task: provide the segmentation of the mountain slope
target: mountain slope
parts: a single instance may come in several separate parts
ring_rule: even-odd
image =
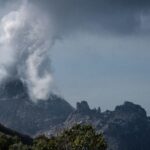
[[[36,103],[32,102],[29,97],[25,86],[22,81],[15,79],[17,80],[11,80],[6,82],[1,85],[0,90],[0,122],[6,126],[10,128],[25,134],[33,135],[44,129],[44,130],[54,126],[61,123],[65,121],[69,114],[74,110],[72,106],[63,99],[55,95],[51,95],[47,101],[41,100],[40,100]]]
[[[32,138],[29,137],[29,136],[21,134],[8,128],[7,128],[0,124],[0,137],[3,135],[11,137],[18,137],[23,144],[27,144],[28,145],[32,144],[32,140],[33,142]]]

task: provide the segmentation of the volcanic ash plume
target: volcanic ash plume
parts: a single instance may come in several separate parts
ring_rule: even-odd
[[[44,15],[36,8],[26,2],[21,5],[19,9],[14,11],[9,12],[7,15],[3,16],[0,22],[0,79],[1,81],[8,78],[18,78],[22,80],[26,84],[28,88],[29,94],[32,100],[37,101],[35,100],[41,99],[46,100],[48,97],[52,89],[52,83],[53,81],[51,73],[49,53],[53,43],[53,30],[49,18]]]

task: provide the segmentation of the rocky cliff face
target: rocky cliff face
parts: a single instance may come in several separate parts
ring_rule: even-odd
[[[101,114],[100,109],[95,109],[91,110],[86,102],[82,102],[77,104],[77,108],[67,119],[64,124],[64,128],[67,127],[67,128],[77,123],[82,124],[90,124],[94,126],[98,132],[103,132],[104,135],[108,143],[108,150],[149,150],[150,144],[150,124],[149,119],[146,114],[145,110],[141,107],[130,102],[126,102],[122,105],[121,106],[117,106],[114,111],[107,111],[102,113]]]
[[[32,102],[29,97],[25,85],[19,80],[11,80],[1,85],[0,90],[0,123],[10,128],[23,133],[31,135],[35,135],[38,132],[43,130],[48,129],[59,124],[63,123],[71,112],[74,110],[72,106],[63,99],[55,95],[51,95],[47,101],[40,100],[36,103]]]

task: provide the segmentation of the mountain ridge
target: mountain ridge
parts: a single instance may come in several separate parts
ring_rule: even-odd
[[[40,100],[36,103],[32,102],[28,95],[27,88],[21,80],[12,80],[2,84],[0,88],[0,122],[5,126],[24,134],[27,134],[33,136],[37,135],[44,134],[48,137],[59,133],[66,128],[70,128],[76,124],[90,124],[95,128],[97,132],[102,132],[108,144],[108,150],[149,150],[150,144],[150,117],[147,115],[145,110],[139,105],[135,104],[131,102],[126,102],[120,106],[116,106],[115,110],[109,111],[109,110],[102,112],[100,106],[96,109],[91,109],[86,101],[82,101],[77,103],[76,110],[66,101],[62,98],[56,95],[51,95],[47,101]]]
[[[69,128],[75,124],[89,124],[93,126],[97,131],[98,132],[102,132],[104,135],[108,144],[108,150],[149,150],[150,144],[150,122],[145,110],[139,105],[137,105],[131,102],[126,102],[122,105],[116,107],[113,111],[108,111],[102,112],[101,113],[100,108],[96,109],[90,109],[88,105],[85,101],[82,102],[77,104],[77,108],[67,119],[64,124],[64,128]],[[83,110],[83,112],[81,111],[81,107],[78,106],[82,106]]]

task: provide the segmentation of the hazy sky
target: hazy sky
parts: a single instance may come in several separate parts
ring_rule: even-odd
[[[33,4],[48,17],[55,33],[53,37],[55,39],[49,55],[51,55],[51,64],[53,72],[53,77],[55,81],[57,91],[68,101],[75,106],[75,102],[83,100],[87,100],[91,107],[101,106],[102,110],[109,109],[113,109],[116,105],[121,104],[125,101],[131,101],[142,105],[150,113],[150,0],[37,0],[31,0],[28,2]],[[20,1],[10,0],[4,1],[0,0],[1,4],[0,16],[2,17],[4,14],[15,9],[19,6]]]

